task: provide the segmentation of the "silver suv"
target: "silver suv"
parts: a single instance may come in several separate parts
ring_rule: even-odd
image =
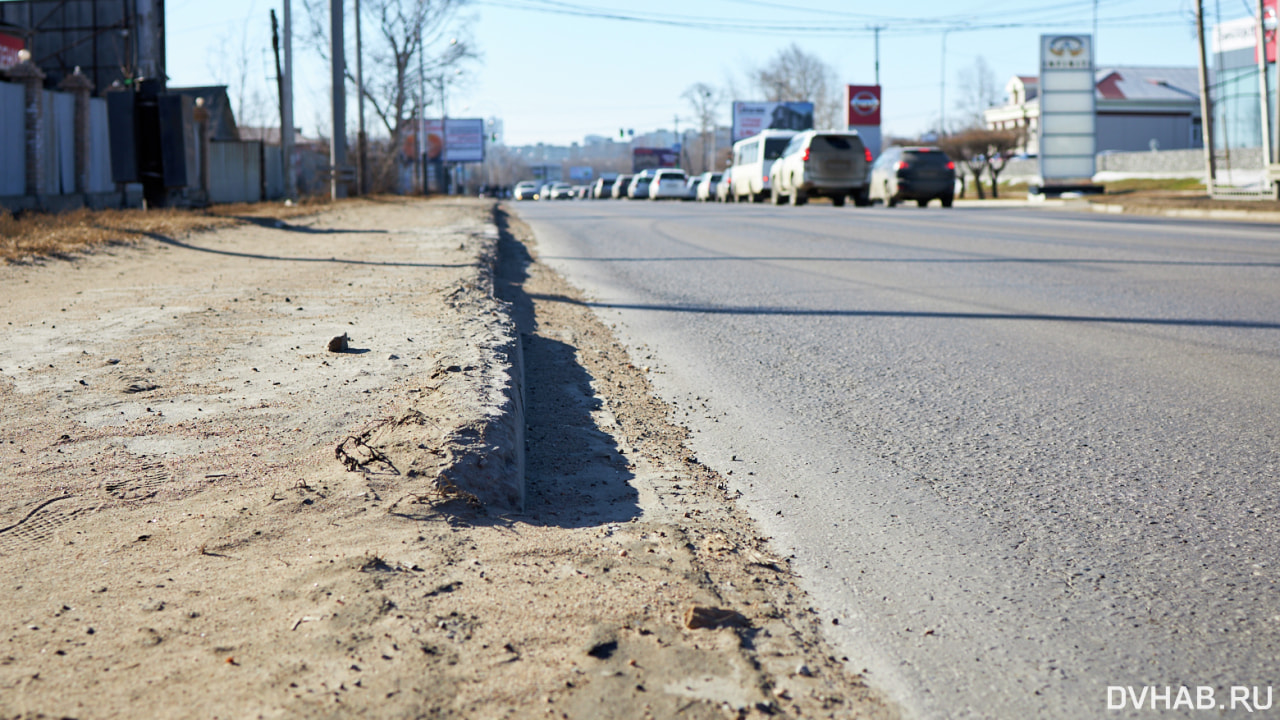
[[[872,161],[870,152],[864,145],[856,132],[808,130],[795,135],[771,168],[770,177],[771,201],[776,205],[782,204],[784,197],[793,205],[804,205],[810,197],[821,196],[829,197],[834,205],[843,206],[847,197],[852,197],[856,206],[869,206],[868,172]]]

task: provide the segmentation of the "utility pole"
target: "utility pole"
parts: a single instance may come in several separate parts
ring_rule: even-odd
[[[1213,108],[1209,93],[1203,12],[1203,0],[1196,0],[1196,19],[1199,65],[1198,69],[1204,152],[1206,171],[1206,188],[1211,198],[1215,191],[1215,158],[1213,136]]]
[[[369,186],[367,156],[367,138],[365,124],[365,102],[362,65],[361,4],[361,0],[354,0],[356,44],[356,71],[358,126],[357,137],[357,194],[364,195],[369,192]]]
[[[330,184],[331,198],[336,200],[347,196],[346,187],[342,180],[342,175],[346,165],[345,90],[344,67],[345,69],[343,0],[330,0],[331,26],[330,41],[332,97],[332,137],[330,143],[330,163],[331,167]]]
[[[875,71],[875,82],[876,86],[880,86],[880,32],[885,26],[873,26],[874,35],[875,59],[874,67]],[[945,46],[945,38],[944,40],[944,48]]]
[[[285,80],[281,65],[281,52],[277,18],[275,10],[271,8],[270,13],[272,32],[272,45],[275,64],[280,124],[280,137],[282,145],[281,162],[282,180],[289,172],[290,167],[289,156],[283,152],[283,142],[285,125],[285,92],[284,88]]]
[[[940,119],[939,136],[946,134],[946,123],[945,96],[946,48],[947,30],[942,30],[941,65],[940,104]]]
[[[280,43],[277,18],[274,8],[270,12],[272,45],[276,74],[278,108],[282,118],[283,112],[283,102],[284,98],[283,85],[283,75],[281,66]],[[283,119],[281,126],[283,128]]]
[[[710,114],[709,108],[713,94],[709,91],[704,91],[704,104],[701,113],[701,117],[704,147],[706,158],[705,172],[714,172],[715,168],[715,121],[708,122]]]
[[[425,77],[424,62],[425,48],[422,35],[422,26],[418,27],[419,100],[418,104],[419,112],[419,125],[417,135],[417,147],[416,158],[420,173],[422,194],[429,194],[426,150],[428,146],[426,139]],[[443,134],[443,119],[441,131]]]
[[[1268,77],[1268,66],[1266,48],[1266,31],[1264,26],[1265,14],[1264,0],[1257,0],[1256,13],[1256,52],[1260,86],[1260,103],[1262,138],[1262,153],[1264,160],[1264,167],[1273,162],[1272,155],[1272,139],[1270,109],[1270,95]]]
[[[677,159],[677,167],[682,167],[683,151],[684,150],[679,133],[679,119],[678,115],[674,115],[673,118],[675,140],[674,142],[679,149]]]
[[[287,199],[292,200],[297,196],[296,182],[293,159],[294,139],[292,87],[292,45],[291,0],[283,0],[284,63],[283,78],[281,90],[282,99],[281,120],[282,124],[281,133],[282,152],[285,170],[285,194]]]

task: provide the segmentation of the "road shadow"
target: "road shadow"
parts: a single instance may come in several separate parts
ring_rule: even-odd
[[[1216,327],[1237,329],[1280,330],[1280,322],[1205,318],[1172,318],[1125,316],[937,311],[814,309],[759,306],[725,306],[590,302],[559,295],[533,295],[534,300],[565,303],[595,308],[717,315],[767,315],[805,317],[888,318],[955,320],[988,320],[1141,325],[1154,326]]]
[[[714,262],[810,262],[826,264],[955,264],[995,265],[1008,264],[1085,266],[1089,265],[1120,266],[1145,266],[1251,268],[1280,268],[1280,262],[1231,261],[1150,260],[1071,258],[996,257],[909,258],[873,257],[772,256],[725,255],[721,256],[623,257],[595,257],[547,256],[546,260],[561,260],[592,263],[673,263]]]
[[[309,263],[329,263],[343,265],[386,267],[445,268],[470,267],[473,263],[444,264],[440,263],[416,263],[356,260],[352,259],[283,256],[240,252],[210,248],[179,240],[159,233],[125,228],[127,232],[139,234],[171,247],[198,252],[256,260]]]
[[[512,235],[504,213],[496,212],[495,219],[499,232],[499,261],[494,294],[511,305],[512,315],[521,334],[525,374],[526,432],[526,514],[520,519],[531,524],[561,527],[584,527],[628,521],[640,515],[638,494],[631,483],[634,478],[612,435],[598,426],[592,413],[598,406],[590,372],[579,363],[575,346],[542,333],[534,299],[524,288],[534,261],[524,244]]]
[[[331,228],[316,228],[308,226],[292,224],[280,219],[239,215],[224,216],[229,217],[264,228],[297,233],[322,235],[329,234],[387,234],[388,231],[380,229],[353,229]]]

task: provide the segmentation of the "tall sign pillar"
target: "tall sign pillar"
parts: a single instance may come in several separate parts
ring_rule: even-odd
[[[873,157],[878,157],[882,147],[881,124],[881,87],[877,85],[866,86],[854,85],[846,85],[845,96],[846,130],[857,131],[864,144],[871,152]]]
[[[1054,185],[1079,185],[1091,183],[1096,167],[1096,105],[1092,37],[1088,35],[1042,35],[1040,46],[1040,68],[1039,169],[1045,191],[1051,191]]]

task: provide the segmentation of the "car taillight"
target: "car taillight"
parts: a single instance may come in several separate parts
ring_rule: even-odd
[[[899,161],[895,166],[895,170],[903,170],[909,167],[908,163],[904,161]]]
[[[869,163],[873,162],[872,152],[868,148],[864,148],[864,152],[865,162]]]
[[[953,161],[949,161],[946,166],[948,170],[954,170],[955,168],[955,164]]]
[[[805,148],[802,158],[803,162],[808,162],[810,159],[810,148]]]

